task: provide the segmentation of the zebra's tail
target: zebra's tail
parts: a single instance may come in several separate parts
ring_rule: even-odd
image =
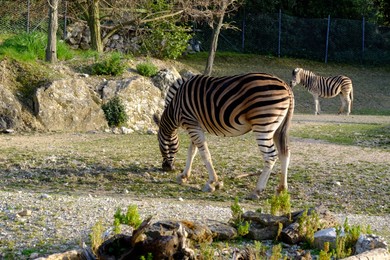
[[[288,111],[282,123],[276,131],[274,137],[276,145],[277,145],[278,151],[280,154],[287,155],[289,151],[288,142],[289,142],[288,137],[288,133],[291,123],[293,115],[294,109],[294,98],[293,93],[291,90],[291,94],[290,105]]]

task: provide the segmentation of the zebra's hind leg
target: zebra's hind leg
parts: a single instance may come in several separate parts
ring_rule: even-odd
[[[198,149],[197,148],[193,143],[192,141],[188,149],[186,164],[186,166],[182,173],[177,176],[177,182],[180,184],[186,183],[191,174],[192,163],[194,158],[196,154]]]
[[[269,133],[265,134],[260,131],[256,131],[256,129],[253,129],[257,140],[258,146],[263,155],[264,162],[264,166],[262,172],[259,177],[255,190],[247,198],[254,199],[258,199],[260,194],[265,188],[277,158],[277,152],[274,143],[273,138],[273,134]]]
[[[276,190],[277,194],[278,194],[284,190],[287,190],[288,188],[287,178],[288,176],[288,168],[290,160],[290,153],[288,150],[287,154],[285,154],[279,153],[279,157],[281,164],[281,173],[280,177],[279,184]]]

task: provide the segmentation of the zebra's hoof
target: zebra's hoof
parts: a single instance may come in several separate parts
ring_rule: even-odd
[[[260,197],[258,193],[258,192],[255,191],[251,193],[246,196],[246,199],[253,200],[258,200]]]
[[[183,175],[178,175],[176,179],[178,184],[182,185],[183,184],[187,182],[187,177],[181,176]]]
[[[206,184],[202,190],[204,192],[213,192],[215,191],[215,187],[211,184],[210,183],[206,183]]]
[[[215,184],[215,189],[218,189],[216,190],[221,189],[222,189],[224,185],[223,182],[224,181],[217,181]]]

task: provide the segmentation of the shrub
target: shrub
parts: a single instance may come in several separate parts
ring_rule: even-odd
[[[114,215],[114,224],[116,231],[119,224],[125,224],[130,226],[134,228],[138,228],[141,224],[142,220],[138,212],[137,206],[135,205],[129,205],[126,214],[121,213],[121,209],[119,207],[117,210],[115,214]]]
[[[193,36],[188,32],[189,30],[184,26],[177,26],[174,22],[170,21],[165,21],[163,22],[156,22],[150,25],[152,29],[150,34],[146,35],[143,40],[142,49],[145,53],[154,57],[162,59],[168,58],[169,59],[175,59],[181,56],[184,51],[186,50],[189,39]]]
[[[12,36],[4,40],[0,47],[0,55],[2,55],[10,57],[20,61],[34,61],[39,59],[44,61],[45,57],[45,53],[47,42],[47,34],[39,32],[33,32],[31,33],[23,33]],[[57,41],[57,58],[60,60],[68,60],[74,57],[74,51],[69,48],[63,41]]]
[[[127,121],[128,117],[125,111],[125,108],[123,104],[118,96],[116,96],[113,98],[105,104],[102,105],[102,108],[109,126],[112,127],[117,127],[124,124]]]
[[[105,58],[100,62],[95,63],[92,67],[92,74],[97,75],[108,75],[115,76],[120,75],[125,71],[126,67],[124,63],[121,59],[122,58],[121,54],[117,52],[113,52],[112,54]]]
[[[158,69],[157,66],[156,66],[150,62],[142,62],[144,63],[139,63],[136,67],[136,68],[139,73],[140,74],[144,76],[149,77],[156,75],[158,73]]]
[[[237,228],[237,232],[240,237],[247,235],[249,232],[250,227],[250,223],[248,221],[244,221],[242,217],[243,211],[238,202],[238,198],[236,197],[234,202],[231,206],[231,209],[232,219],[230,220],[233,225]]]
[[[276,215],[278,213],[287,214],[291,214],[291,209],[290,196],[288,192],[289,191],[284,190],[278,195],[273,195],[270,201],[271,209],[271,213],[272,215]]]

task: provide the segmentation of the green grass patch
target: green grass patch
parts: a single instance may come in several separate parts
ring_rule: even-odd
[[[293,128],[291,131],[291,135],[295,137],[322,140],[338,144],[363,146],[368,147],[379,147],[389,149],[390,147],[390,125],[372,124],[332,124],[321,124],[311,125],[304,127]]]

